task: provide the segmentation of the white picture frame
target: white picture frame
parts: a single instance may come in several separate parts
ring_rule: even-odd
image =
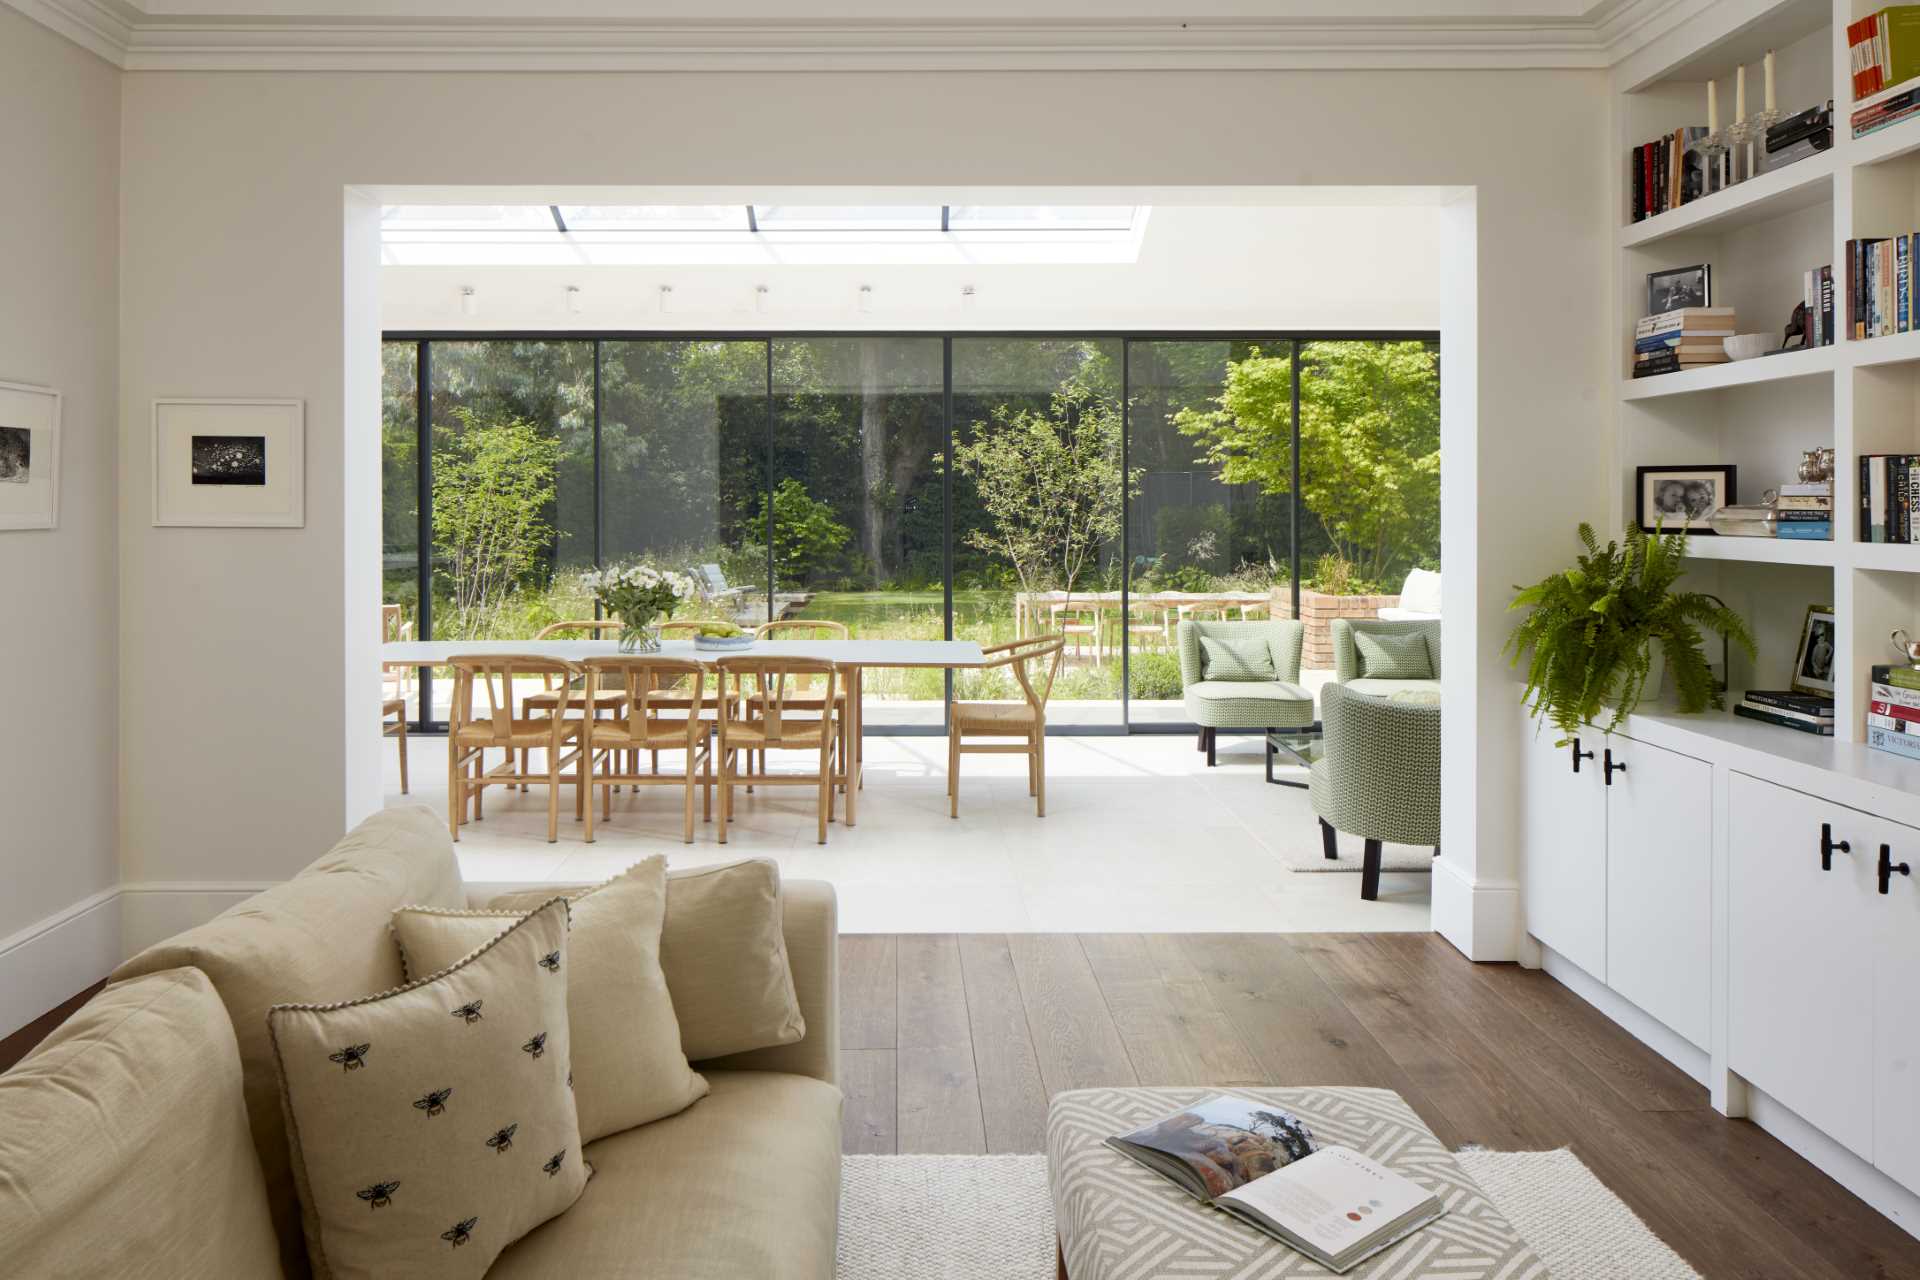
[[[304,528],[304,401],[296,399],[250,398],[163,398],[153,401],[152,442],[153,525],[159,527]]]
[[[32,384],[0,381],[0,531],[56,530],[59,512],[62,394],[53,388]]]

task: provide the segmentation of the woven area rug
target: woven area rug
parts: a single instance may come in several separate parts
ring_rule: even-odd
[[[844,1156],[838,1259],[838,1280],[1054,1280],[1055,1230],[1043,1155],[1005,1156]],[[1699,1280],[1698,1274],[1662,1242],[1569,1151],[1503,1153],[1471,1150],[1458,1153],[1458,1160],[1544,1261],[1555,1280]]]

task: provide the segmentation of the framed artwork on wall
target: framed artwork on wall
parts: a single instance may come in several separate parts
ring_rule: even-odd
[[[302,527],[304,523],[304,401],[288,399],[158,399],[153,409],[153,525],[161,526],[216,527]]]
[[[53,529],[57,527],[59,491],[61,393],[48,387],[0,381],[0,531]]]
[[[1699,535],[1716,535],[1708,520],[1722,508],[1737,503],[1737,466],[1705,463],[1697,466],[1643,466],[1636,468],[1636,522],[1642,531]]]

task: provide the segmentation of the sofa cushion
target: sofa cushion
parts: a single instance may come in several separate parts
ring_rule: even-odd
[[[574,901],[568,949],[568,1000],[581,1134],[588,1141],[678,1112],[705,1095],[707,1083],[687,1065],[673,1005],[658,958],[667,891],[665,856],[655,855]],[[393,912],[392,925],[410,981],[449,967],[502,933],[521,917],[515,912],[479,912],[409,907]]]
[[[1183,702],[1196,723],[1213,728],[1291,728],[1312,724],[1314,717],[1313,695],[1302,686],[1280,681],[1201,681],[1186,686]]]
[[[1392,698],[1396,695],[1438,693],[1441,684],[1436,679],[1392,679],[1363,677],[1345,682],[1345,687],[1350,690],[1378,697]]]
[[[257,1158],[249,1134],[238,1050],[224,1006],[205,974],[179,967],[109,986],[80,1009],[0,1081],[0,1275],[23,1277],[140,1276],[281,1276],[280,1251]]]
[[[1357,627],[1352,635],[1359,664],[1359,676],[1382,679],[1432,679],[1434,672],[1430,651],[1425,635],[1418,631],[1377,631]]]
[[[1211,681],[1272,681],[1276,674],[1271,650],[1265,638],[1231,639],[1200,636],[1201,670],[1204,679]]]
[[[510,1247],[488,1273],[488,1280],[563,1276],[570,1280],[742,1280],[830,1280],[834,1273],[840,1172],[840,1092],[814,1078],[764,1071],[710,1072],[711,1093],[700,1104],[674,1116],[588,1144],[586,1154],[596,1174],[575,1206]]]
[[[1442,576],[1440,572],[1416,568],[1409,571],[1400,592],[1398,608],[1410,614],[1431,618],[1439,618],[1441,611],[1441,600]]]
[[[567,996],[568,908],[557,897],[443,973],[401,988],[341,1004],[277,1004],[268,1016],[314,1274],[319,1277],[481,1277],[504,1247],[574,1203],[587,1183],[573,1091]]]
[[[404,981],[400,962],[386,927],[391,910],[406,903],[464,906],[460,876],[445,822],[423,807],[413,807],[374,814],[293,879],[238,904],[206,924],[150,947],[115,970],[115,980],[188,965],[208,975],[226,1008],[238,1045],[251,1131],[259,1156],[288,1276],[305,1276],[308,1268],[266,1020],[267,1009],[276,1003],[351,999],[392,988]]]
[[[801,1040],[807,1031],[795,990],[782,927],[782,902],[778,865],[769,859],[754,859],[670,874],[660,956],[687,1058],[694,1062]],[[553,895],[550,889],[531,889],[500,895],[487,904],[493,909],[527,911]],[[564,890],[576,899],[598,888]]]

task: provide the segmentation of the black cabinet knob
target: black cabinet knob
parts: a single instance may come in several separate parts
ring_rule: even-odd
[[[1623,773],[1627,771],[1627,765],[1623,762],[1614,760],[1610,746],[1604,750],[1603,769],[1606,785],[1611,786],[1614,772],[1619,772]]]
[[[1908,863],[1902,862],[1896,864],[1891,861],[1890,845],[1881,844],[1879,848],[1878,867],[1878,890],[1881,895],[1887,895],[1890,890],[1891,875],[1911,876],[1911,870]]]
[[[1820,846],[1822,867],[1823,871],[1830,871],[1832,866],[1832,856],[1834,852],[1851,853],[1849,841],[1833,841],[1830,823],[1822,823],[1821,828],[1821,839]]]
[[[1595,754],[1592,750],[1582,750],[1579,738],[1573,738],[1571,745],[1571,755],[1572,771],[1576,774],[1580,772],[1580,760],[1594,758]]]

